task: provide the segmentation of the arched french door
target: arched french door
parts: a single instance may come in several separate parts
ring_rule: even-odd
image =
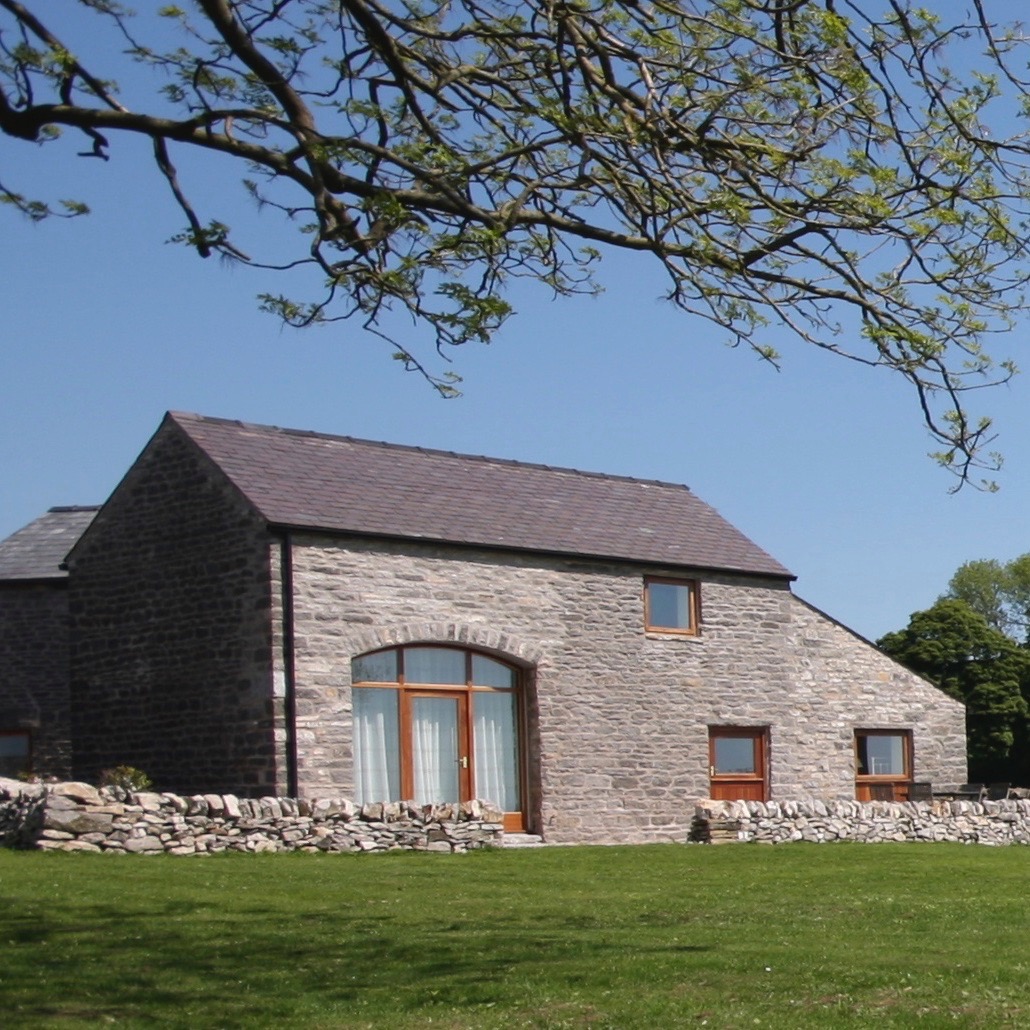
[[[514,832],[525,830],[524,805],[523,711],[519,670],[504,662],[465,648],[427,645],[406,645],[368,653],[352,660],[352,683],[356,801],[360,803],[411,798],[418,804],[465,801],[474,798],[495,803],[505,814],[505,829]]]

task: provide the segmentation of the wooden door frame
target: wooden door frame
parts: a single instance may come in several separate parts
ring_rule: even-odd
[[[381,652],[397,652],[397,678],[380,681],[352,680],[352,690],[381,689],[395,691],[398,701],[399,766],[401,797],[413,797],[412,698],[419,696],[460,696],[459,715],[462,754],[468,758],[468,767],[460,769],[459,792],[461,800],[471,797],[475,763],[473,717],[474,700],[477,695],[494,691],[509,694],[514,698],[514,731],[517,736],[517,771],[520,806],[519,812],[503,812],[503,828],[509,832],[527,832],[539,816],[531,813],[531,784],[538,782],[538,770],[533,771],[532,743],[533,739],[530,695],[532,680],[532,670],[500,655],[473,646],[444,642],[414,642],[386,646],[355,656],[354,661]],[[466,658],[467,679],[464,684],[444,684],[409,682],[402,653],[411,648],[430,648],[463,652]],[[472,661],[476,655],[493,660],[509,669],[514,674],[511,688],[494,688],[472,683]]]
[[[400,720],[401,745],[400,749],[402,794],[407,797],[415,797],[414,783],[413,703],[416,698],[446,698],[457,702],[458,768],[458,803],[469,800],[471,795],[470,708],[468,690],[424,689],[407,687],[402,692]]]

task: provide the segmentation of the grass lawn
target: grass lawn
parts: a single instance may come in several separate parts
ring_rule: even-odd
[[[0,1026],[353,1027],[774,1027],[889,1026],[1028,1027],[1030,1019],[1030,849],[923,845],[791,845],[779,846],[560,848],[451,855],[228,855],[194,858],[0,852]]]

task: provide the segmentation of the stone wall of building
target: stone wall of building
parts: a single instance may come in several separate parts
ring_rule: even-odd
[[[28,731],[31,736],[31,770],[40,775],[66,778],[72,773],[69,678],[68,600],[66,580],[55,580],[47,583],[0,582],[0,731]]]
[[[300,800],[280,797],[244,799],[231,795],[209,794],[186,797],[170,793],[130,792],[117,789],[98,789],[84,783],[70,782],[43,787],[18,785],[0,781],[0,846],[49,850],[145,854],[201,855],[225,852],[380,852],[400,849],[435,852],[463,852],[500,843],[503,838],[500,813],[479,802],[418,808],[401,804],[356,806],[345,799]]]
[[[125,764],[144,769],[162,788],[187,793],[213,789],[250,796],[287,792],[282,691],[273,685],[269,538],[263,525],[226,480],[176,427],[162,427],[99,514],[70,557],[71,677],[75,777],[96,783],[104,768]]]
[[[931,802],[882,802],[830,801],[807,799],[763,802],[727,802],[706,800],[697,806],[691,840],[707,843],[737,842],[775,844],[806,841],[816,843],[847,841],[863,843],[906,842],[951,842],[993,845],[1030,844],[1030,800],[976,801],[939,799]]]
[[[685,839],[697,799],[709,795],[709,727],[766,727],[769,739],[769,785],[772,798],[808,795],[841,800],[855,797],[855,729],[905,729],[913,734],[915,779],[957,784],[965,777],[964,708],[795,596],[783,581],[700,573],[702,624],[698,637],[679,637],[643,631],[643,574],[682,576],[683,571],[408,544],[296,536],[293,549],[299,778],[303,793],[353,794],[350,663],[353,656],[385,646],[413,642],[454,643],[495,654],[524,669],[531,829],[552,841],[641,841]]]

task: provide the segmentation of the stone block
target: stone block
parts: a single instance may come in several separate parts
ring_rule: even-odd
[[[133,837],[124,841],[123,846],[126,851],[132,853],[137,853],[160,852],[164,850],[164,846],[158,837],[148,835],[141,837]]]
[[[80,840],[70,840],[65,842],[51,841],[40,842],[40,847],[45,849],[58,850],[70,852],[100,852],[102,849],[96,845]]]
[[[43,825],[45,829],[61,830],[70,833],[76,834],[96,832],[106,833],[112,829],[113,819],[111,815],[102,813],[95,813],[87,809],[80,809],[73,811],[47,809],[44,818]]]
[[[81,805],[98,805],[102,804],[100,793],[96,788],[86,783],[78,782],[55,783],[50,789],[50,793],[55,797],[69,799]]]

